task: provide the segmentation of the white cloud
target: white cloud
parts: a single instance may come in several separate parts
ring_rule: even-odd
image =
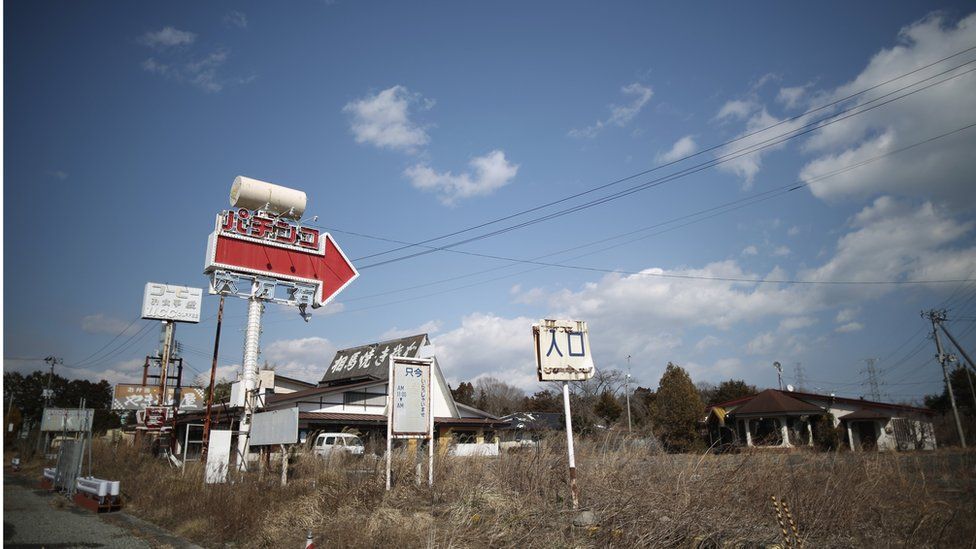
[[[780,323],[778,328],[780,332],[797,330],[814,325],[817,321],[814,317],[806,316],[802,316],[800,317],[791,317],[783,319]]]
[[[873,110],[821,129],[805,144],[805,151],[821,154],[802,168],[800,177],[811,182],[810,190],[817,197],[829,201],[873,196],[880,192],[946,200],[958,207],[972,207],[976,201],[976,193],[972,192],[972,174],[976,168],[976,131],[967,130],[914,149],[887,157],[851,171],[814,182],[815,177],[898,149],[957,128],[970,121],[959,114],[976,112],[976,75],[968,74]],[[976,42],[976,14],[973,14],[952,25],[941,15],[930,16],[901,30],[898,45],[878,51],[855,78],[833,90],[821,93],[823,100],[834,100],[919,68],[924,65],[967,48]],[[921,80],[956,65],[958,61],[949,61],[863,95],[856,100],[861,104],[909,83]]]
[[[741,254],[744,256],[754,256],[758,254],[758,250],[756,246],[754,245],[750,245],[748,246],[742,250]]]
[[[801,229],[797,226],[791,226],[787,232],[788,236],[795,236],[799,234]]]
[[[624,86],[620,90],[623,95],[633,97],[630,103],[623,105],[610,104],[610,116],[604,120],[599,120],[592,125],[584,128],[570,130],[569,135],[576,138],[593,138],[608,126],[623,127],[630,123],[650,100],[653,96],[652,88],[635,82]]]
[[[835,318],[835,322],[839,324],[843,324],[848,323],[854,320],[861,310],[861,307],[854,307],[852,308],[844,308],[838,312]]]
[[[445,375],[454,387],[461,381],[469,381],[481,376],[491,375],[511,384],[524,388],[535,387],[535,359],[531,343],[531,325],[539,320],[521,317],[508,319],[491,314],[475,313],[463,317],[459,327],[432,338],[438,361]]]
[[[329,339],[318,337],[303,338],[279,340],[271,343],[262,349],[262,358],[272,365],[276,366],[276,371],[283,375],[311,382],[316,381],[321,378],[333,358],[337,348]]]
[[[423,164],[418,164],[407,168],[404,173],[415,188],[436,193],[443,204],[452,205],[458,200],[471,197],[488,195],[510,183],[517,173],[519,165],[508,162],[503,151],[495,150],[483,156],[473,158],[470,162],[471,171],[456,175],[451,172],[438,172]]]
[[[858,322],[851,322],[840,326],[835,329],[836,332],[841,333],[849,333],[859,331],[863,329],[863,325]]]
[[[138,322],[130,324],[131,321],[127,321],[107,316],[101,313],[96,314],[83,317],[81,321],[81,329],[85,332],[95,334],[105,334],[118,335],[124,330],[129,334],[136,332],[144,326]],[[129,327],[126,331],[127,326]]]
[[[763,354],[767,354],[771,351],[777,340],[775,335],[771,332],[763,332],[756,336],[746,344],[746,349],[747,353],[752,355]]]
[[[772,255],[779,257],[784,257],[790,255],[791,251],[789,247],[785,246],[778,246],[773,250]]]
[[[669,151],[664,152],[657,155],[657,159],[658,163],[664,163],[673,162],[686,157],[698,151],[698,146],[691,135],[683,137],[676,141]]]
[[[776,100],[788,108],[793,108],[799,105],[806,92],[808,86],[797,86],[795,87],[785,87],[779,89]]]
[[[381,334],[379,340],[387,340],[405,337],[422,333],[433,334],[439,331],[442,324],[440,320],[431,320],[413,328],[401,329],[394,327]]]
[[[351,102],[344,106],[343,112],[351,115],[351,129],[357,143],[367,143],[380,148],[386,148],[410,153],[414,153],[429,142],[429,137],[424,128],[411,120],[411,108],[417,106],[426,110],[434,106],[432,101],[423,99],[420,95],[409,92],[404,86],[396,85],[379,92]]]
[[[253,77],[245,79],[231,79],[221,75],[220,70],[229,57],[229,50],[223,49],[218,49],[202,57],[168,61],[151,57],[143,61],[142,67],[145,71],[178,81],[188,83],[208,93],[218,93],[229,83],[246,83],[252,81]]]
[[[717,167],[721,170],[732,173],[740,177],[743,182],[743,189],[747,190],[752,187],[755,177],[761,169],[765,156],[786,146],[786,142],[772,145],[781,134],[792,131],[802,126],[805,122],[803,117],[793,120],[782,120],[770,114],[765,107],[746,111],[741,105],[752,104],[732,101],[726,104],[719,113],[718,118],[722,119],[733,118],[745,118],[745,129],[737,135],[737,140],[715,151],[715,157],[724,159]]]
[[[248,20],[245,13],[236,10],[232,10],[224,15],[223,19],[224,25],[231,26],[243,29],[247,28],[248,24]]]
[[[177,46],[184,46],[192,44],[196,39],[197,35],[188,31],[179,30],[171,26],[167,26],[158,31],[151,31],[147,32],[140,37],[139,41],[145,45],[156,48],[165,48]]]
[[[703,352],[709,348],[719,345],[722,341],[718,337],[711,335],[707,335],[697,342],[695,346],[695,350],[699,352]]]
[[[741,120],[745,119],[754,111],[758,108],[758,104],[752,100],[729,100],[722,106],[716,116],[716,119],[721,120],[737,119]]]

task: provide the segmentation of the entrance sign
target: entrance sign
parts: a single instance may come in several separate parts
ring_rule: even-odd
[[[431,361],[427,359],[403,359],[403,357],[393,357],[392,362],[391,390],[392,406],[391,421],[392,435],[397,436],[428,436],[432,422],[431,405]]]
[[[306,301],[298,298],[295,304],[306,304],[316,308],[325,305],[358,276],[358,272],[330,235],[266,213],[241,209],[222,212],[217,215],[214,232],[209,236],[205,270],[206,274],[224,270],[236,273],[299,283],[309,289]],[[219,293],[221,289],[212,287],[210,293]]]
[[[250,444],[256,446],[286,444],[295,444],[298,440],[299,409],[297,406],[293,408],[259,413],[253,415],[250,438]]]
[[[140,415],[142,427],[149,430],[161,430],[166,424],[170,409],[167,407],[157,406],[159,407],[149,407],[142,411]]]
[[[553,320],[547,319],[533,326],[533,335],[536,351],[538,381],[583,381],[591,378],[594,373],[594,366],[589,342],[587,324],[583,321]]]
[[[533,340],[536,355],[538,379],[542,381],[562,381],[570,483],[573,509],[579,509],[579,494],[577,481],[570,401],[569,381],[584,381],[591,378],[595,371],[590,348],[586,322],[578,321],[545,319],[532,326]]]
[[[426,439],[428,443],[428,485],[433,486],[433,432],[434,422],[431,398],[433,358],[412,358],[400,356],[390,356],[389,363],[387,409],[387,452],[386,487],[388,491],[391,487],[392,439],[399,438]],[[420,463],[417,468],[419,484]]]
[[[195,323],[199,323],[202,295],[202,289],[189,287],[150,282],[145,286],[142,310],[142,318],[160,320]]]
[[[167,397],[165,402],[159,402],[160,386],[144,386],[137,384],[117,384],[114,389],[112,409],[117,410],[141,410],[148,407],[164,405],[172,407],[175,403],[175,387],[167,387]],[[200,387],[189,387],[185,386],[180,388],[180,401],[178,407],[180,411],[199,411],[204,409],[206,401],[204,389]]]

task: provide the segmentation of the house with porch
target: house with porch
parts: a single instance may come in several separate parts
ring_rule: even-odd
[[[802,392],[767,389],[758,394],[712,405],[706,411],[705,424],[711,444],[732,444],[744,447],[781,448],[813,446],[816,430],[825,424],[819,419],[829,418],[828,426],[843,428],[848,446],[852,451],[869,450],[887,451],[891,450],[936,449],[933,421],[934,411],[910,406]]]

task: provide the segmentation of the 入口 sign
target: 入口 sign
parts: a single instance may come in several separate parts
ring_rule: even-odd
[[[538,380],[543,381],[583,381],[591,378],[595,371],[589,342],[586,321],[556,320],[546,319],[533,326],[533,334],[536,350]]]
[[[142,314],[142,319],[151,319],[195,323],[199,322],[203,289],[150,282],[145,286]]]

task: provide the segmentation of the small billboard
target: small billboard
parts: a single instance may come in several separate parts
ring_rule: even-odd
[[[148,319],[163,320],[180,322],[199,323],[203,289],[189,287],[150,282],[145,285],[142,313],[142,319]]]
[[[141,410],[148,407],[161,405],[172,406],[175,402],[175,387],[167,387],[167,395],[166,402],[159,402],[160,386],[144,386],[137,384],[117,384],[114,389],[112,409],[117,410]],[[187,386],[180,389],[180,396],[179,411],[199,411],[204,409],[206,405],[204,387]]]
[[[82,409],[45,408],[43,412],[41,427],[41,432],[58,432],[62,431],[71,432],[86,432],[91,431],[94,414],[94,410],[90,408]]]
[[[429,436],[432,424],[431,395],[431,373],[432,359],[421,359],[401,357],[392,357],[391,388],[391,431],[393,436]]]
[[[583,381],[591,378],[595,370],[588,338],[588,329],[585,321],[545,319],[533,326],[533,337],[535,345],[539,381]]]
[[[299,409],[297,406],[293,408],[257,413],[253,415],[250,431],[250,445],[255,446],[285,444],[295,444],[298,440]]]

